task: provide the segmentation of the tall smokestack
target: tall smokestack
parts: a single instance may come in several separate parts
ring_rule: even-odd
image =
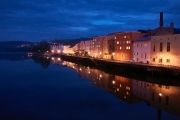
[[[163,12],[160,12],[160,17],[159,26],[162,27],[163,27]]]

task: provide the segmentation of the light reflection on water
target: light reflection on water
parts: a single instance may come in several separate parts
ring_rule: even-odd
[[[180,86],[170,86],[147,82],[116,75],[106,73],[106,72],[88,67],[82,66],[68,62],[63,62],[60,58],[48,59],[44,60],[44,59],[33,58],[22,61],[9,61],[6,59],[0,60],[0,69],[1,73],[0,86],[0,96],[1,94],[0,103],[1,108],[0,111],[0,120],[28,119],[32,120],[37,119],[53,120],[66,119],[82,119],[97,120],[102,119],[107,120],[114,119],[112,120],[143,119],[147,119],[151,120],[156,119],[180,119],[180,104],[178,104],[180,96]]]

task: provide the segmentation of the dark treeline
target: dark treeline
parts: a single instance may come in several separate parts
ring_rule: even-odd
[[[48,42],[46,40],[42,40],[40,43],[36,44],[32,47],[32,52],[37,52],[44,53],[48,51],[49,53],[50,51],[50,46]]]
[[[34,43],[30,42],[20,41],[3,41],[1,42],[0,43],[0,52],[30,52],[32,49],[32,47]]]

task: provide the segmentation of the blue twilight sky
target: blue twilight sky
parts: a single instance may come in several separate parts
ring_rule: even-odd
[[[164,27],[169,26],[169,22],[174,22],[176,27],[180,28],[180,17],[179,13],[180,9],[180,0],[0,0],[0,41],[16,40],[33,41],[39,41],[43,39],[49,40],[60,39],[64,39],[84,37],[90,37],[98,35],[105,35],[111,32],[122,31],[136,31],[139,29],[152,29],[158,27],[159,23],[159,12],[164,12]]]

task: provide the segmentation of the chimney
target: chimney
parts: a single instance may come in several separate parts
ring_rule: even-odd
[[[159,27],[163,27],[163,12],[160,12],[160,16]]]
[[[174,23],[172,21],[170,24],[170,29],[174,29]]]

